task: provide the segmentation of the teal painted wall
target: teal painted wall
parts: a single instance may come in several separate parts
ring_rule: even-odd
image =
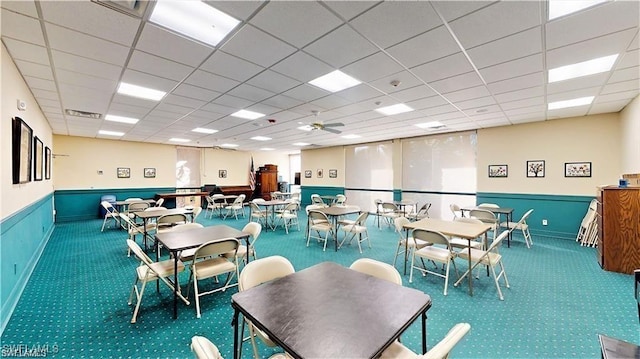
[[[512,194],[479,192],[477,195],[477,204],[486,202],[495,203],[503,207],[509,207],[514,208],[513,217],[515,221],[519,220],[526,211],[532,208],[535,209],[527,221],[533,235],[538,234],[570,239],[575,239],[580,224],[588,208],[590,202],[594,197],[588,196],[525,194]],[[542,223],[543,218],[548,221],[548,225],[543,227]]]
[[[166,187],[162,188],[128,188],[106,189],[68,190],[58,190],[54,192],[56,216],[56,222],[65,222],[100,218],[100,204],[101,196],[106,195],[115,195],[117,200],[123,200],[130,197],[137,197],[145,199],[153,198],[158,193],[168,193],[175,192],[175,187]]]
[[[301,186],[301,205],[304,206],[311,204],[311,194],[317,194],[321,196],[326,195],[331,195],[344,194],[344,187],[312,186]]]
[[[1,332],[3,331],[24,288],[39,259],[54,228],[53,213],[53,192],[5,219],[0,223],[0,300],[1,306],[0,318]]]

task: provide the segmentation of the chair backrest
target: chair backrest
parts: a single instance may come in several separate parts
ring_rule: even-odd
[[[138,201],[142,201],[142,198],[134,197],[129,198],[125,199],[126,202]]]
[[[289,203],[285,206],[284,211],[292,214],[296,214],[298,209],[298,203],[294,202],[290,202],[292,203]]]
[[[106,201],[102,201],[101,204],[102,207],[109,213],[113,214],[117,214],[118,212],[113,206],[110,202]]]
[[[361,226],[366,226],[366,222],[369,215],[369,212],[365,212],[367,211],[363,212],[356,218],[355,223],[356,225]]]
[[[405,225],[410,223],[409,219],[405,217],[401,216],[394,218],[394,225],[396,230],[400,235],[404,240],[404,227]]]
[[[202,208],[198,206],[194,208],[192,217],[192,221],[195,222],[195,221],[202,211]]]
[[[131,212],[142,211],[150,207],[149,203],[147,202],[130,202],[128,206],[128,211]]]
[[[390,265],[386,263],[375,260],[368,258],[361,258],[351,263],[350,269],[382,279],[402,286],[402,278],[400,274],[397,269]]]
[[[295,269],[289,260],[281,256],[271,256],[252,261],[245,265],[239,277],[239,291],[243,291],[272,280],[276,279],[295,273]]]
[[[458,217],[454,219],[454,221],[459,222],[477,224],[482,224],[485,222],[483,222],[479,219],[475,218],[463,217]]]
[[[394,212],[398,211],[398,208],[396,204],[389,202],[385,202],[383,203],[382,204],[382,209],[383,211]]]
[[[324,213],[312,210],[310,210],[308,214],[308,216],[311,221],[322,220],[328,222],[329,222],[328,217]]]
[[[194,336],[192,338],[190,347],[196,359],[223,359],[216,345],[206,338],[201,336]]]
[[[257,198],[253,199],[250,203],[261,203],[266,202],[266,200],[262,198]]]
[[[454,219],[458,217],[458,212],[461,212],[461,209],[459,205],[455,204],[450,204],[450,206],[449,206],[454,218]]]
[[[233,205],[241,205],[246,197],[246,195],[242,194],[241,194],[233,201]]]
[[[185,214],[167,214],[169,215],[164,215],[160,216],[157,220],[157,224],[159,225],[163,224],[167,225],[174,224],[183,224],[188,222],[187,217]]]
[[[226,238],[222,239],[219,239],[207,242],[198,247],[194,255],[194,262],[198,259],[206,257],[215,257],[228,252],[234,252],[234,258],[238,248],[239,246],[239,241],[234,238]]]
[[[253,201],[249,202],[249,205],[251,213],[254,214],[254,213],[258,214],[262,213],[262,212],[259,206],[256,204],[255,199]]]
[[[452,327],[443,339],[434,346],[425,354],[418,357],[424,359],[439,359],[448,358],[449,354],[455,346],[470,330],[471,326],[467,323],[459,323]]]
[[[512,230],[511,228],[510,230],[506,230],[500,233],[497,238],[493,240],[493,241],[487,250],[487,252],[497,252],[499,247],[504,239],[505,239]]]
[[[143,210],[145,212],[162,211],[167,209],[167,208],[160,206],[158,207],[148,207]]]
[[[427,202],[419,209],[417,213],[420,214],[428,214],[428,212],[432,204],[428,202]]]
[[[311,200],[312,204],[325,205],[325,204],[321,197],[317,194],[312,194],[311,196]]]
[[[137,258],[141,260],[145,265],[150,266],[153,262],[153,260],[149,257],[146,254],[138,244],[134,241],[130,239],[127,239],[127,244],[129,248],[134,254]]]
[[[496,215],[492,212],[488,210],[479,209],[475,209],[470,211],[469,216],[480,220],[485,223],[490,224],[494,224],[498,221]]]
[[[255,244],[255,242],[261,234],[262,226],[260,223],[256,222],[250,222],[246,224],[242,230],[242,232],[249,233],[251,236],[253,240],[252,239],[252,244]]]
[[[169,229],[168,230],[168,231],[173,232],[180,232],[189,230],[194,229],[201,228],[205,227],[201,224],[197,223],[193,223],[189,223],[179,224]]]
[[[345,195],[339,194],[337,196],[336,194],[336,199],[335,204],[338,205],[344,205],[347,199]]]
[[[526,212],[525,213],[518,222],[518,225],[521,225],[526,223],[526,221],[531,214],[534,210],[535,209],[531,209]]]
[[[312,204],[311,205],[307,205],[305,208],[306,213],[309,214],[310,212],[311,211],[316,209],[325,208],[325,206],[324,205]]]
[[[449,241],[447,237],[440,232],[422,229],[414,229],[412,232],[412,237],[416,240],[420,240],[434,244],[443,245],[450,249],[451,249]]]
[[[165,200],[164,198],[161,198],[157,200],[155,204],[156,207],[161,207]]]
[[[482,203],[477,205],[478,207],[491,208],[499,208],[499,205],[492,203]]]

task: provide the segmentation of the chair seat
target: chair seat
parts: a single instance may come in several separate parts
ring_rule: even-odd
[[[512,222],[503,222],[499,224],[501,228],[513,229],[517,229],[525,231],[528,229],[528,224],[524,223]]]
[[[219,257],[214,257],[216,258],[207,259],[203,261],[197,262],[192,265],[192,270],[194,270],[199,278],[203,278],[210,277],[234,271],[235,269],[235,264],[225,258]]]
[[[409,237],[408,242],[405,244],[406,241],[403,239],[401,240],[399,245],[402,246],[408,246],[409,248],[413,248],[417,247],[419,249],[424,248],[424,247],[433,245],[432,243],[417,239],[418,240],[414,240],[413,237]]]
[[[333,226],[328,222],[323,221],[321,222],[312,224],[309,228],[318,231],[331,231],[333,230]]]
[[[414,252],[416,256],[441,262],[447,262],[451,258],[452,254],[448,249],[439,247],[431,246],[427,246]]]
[[[161,277],[165,277],[170,276],[174,274],[174,259],[158,262],[154,262],[148,265],[144,265],[140,266],[136,269],[139,280],[144,281],[142,280],[150,281],[158,279],[158,275]],[[182,261],[178,261],[178,272],[182,272],[185,268]]]
[[[471,248],[471,260],[477,262],[482,256],[486,255],[481,261],[482,264],[488,265],[491,263],[495,264],[499,262],[502,256],[498,253],[492,252],[487,253],[482,250]],[[457,256],[464,259],[468,259],[469,255],[468,250],[461,250],[457,252]]]
[[[353,224],[348,224],[350,225],[345,225],[341,227],[343,231],[353,233],[362,233],[367,231],[367,227]]]
[[[244,245],[239,245],[237,251],[238,252],[233,251],[225,253],[222,255],[226,258],[233,258],[234,254],[238,257],[241,258],[246,256],[247,251],[247,247]],[[254,250],[252,246],[251,251],[251,255],[253,255]]]
[[[451,246],[457,248],[465,248],[470,247],[478,249],[482,249],[484,243],[476,241],[472,240],[473,241],[468,241],[467,239],[459,238],[455,238],[455,237],[450,239],[450,242],[449,240]]]

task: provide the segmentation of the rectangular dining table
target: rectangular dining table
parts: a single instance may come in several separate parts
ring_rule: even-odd
[[[360,213],[360,208],[356,206],[330,206],[332,207],[318,208],[312,210],[314,211],[324,213],[332,221],[335,246],[335,251],[339,250],[338,249],[337,232],[337,222],[339,217],[344,215]],[[309,223],[308,223],[306,228],[310,228]]]
[[[491,225],[483,223],[479,224],[437,219],[433,218],[425,218],[418,221],[407,223],[404,227],[407,231],[407,238],[409,238],[408,230],[421,229],[439,232],[447,236],[453,236],[465,239],[469,241],[469,243],[476,238],[483,236],[486,244],[486,234],[492,227]],[[473,292],[472,275],[469,275],[468,278],[470,295],[473,296]],[[406,275],[407,252],[408,246],[405,240],[405,255],[404,274]],[[468,247],[469,254],[468,263],[470,269],[472,265],[471,260],[471,246]]]
[[[266,225],[270,227],[275,231],[275,223],[276,217],[275,219],[276,206],[284,206],[290,203],[283,200],[277,199],[276,200],[262,201],[254,202],[256,205],[265,207],[266,211],[265,218]],[[271,217],[271,224],[269,224],[269,217]],[[271,207],[271,210],[268,208]]]
[[[238,321],[240,313],[294,358],[376,358],[404,332],[418,317],[422,317],[422,351],[426,353],[426,313],[432,305],[431,297],[423,292],[355,271],[332,262],[324,262],[300,271],[235,294],[231,297],[231,304],[234,309],[232,324],[234,328],[234,358],[240,358],[244,324],[239,325]]]
[[[247,262],[249,262],[250,244],[250,235],[232,227],[225,225],[215,225],[206,227],[193,229],[180,232],[169,232],[157,233],[155,236],[157,242],[161,244],[173,255],[174,261],[174,294],[174,319],[177,319],[177,309],[178,297],[177,293],[178,283],[178,260],[180,252],[192,248],[196,248],[205,243],[216,240],[228,238],[235,238],[239,240],[245,240],[247,248]]]

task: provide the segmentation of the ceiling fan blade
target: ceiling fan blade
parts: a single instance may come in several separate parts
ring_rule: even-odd
[[[337,123],[331,123],[323,124],[324,127],[333,127],[344,126],[344,124],[342,123],[335,122]]]
[[[331,128],[327,128],[326,125],[324,129],[323,127],[323,130],[328,132],[336,134],[340,134],[341,132],[341,131]]]

